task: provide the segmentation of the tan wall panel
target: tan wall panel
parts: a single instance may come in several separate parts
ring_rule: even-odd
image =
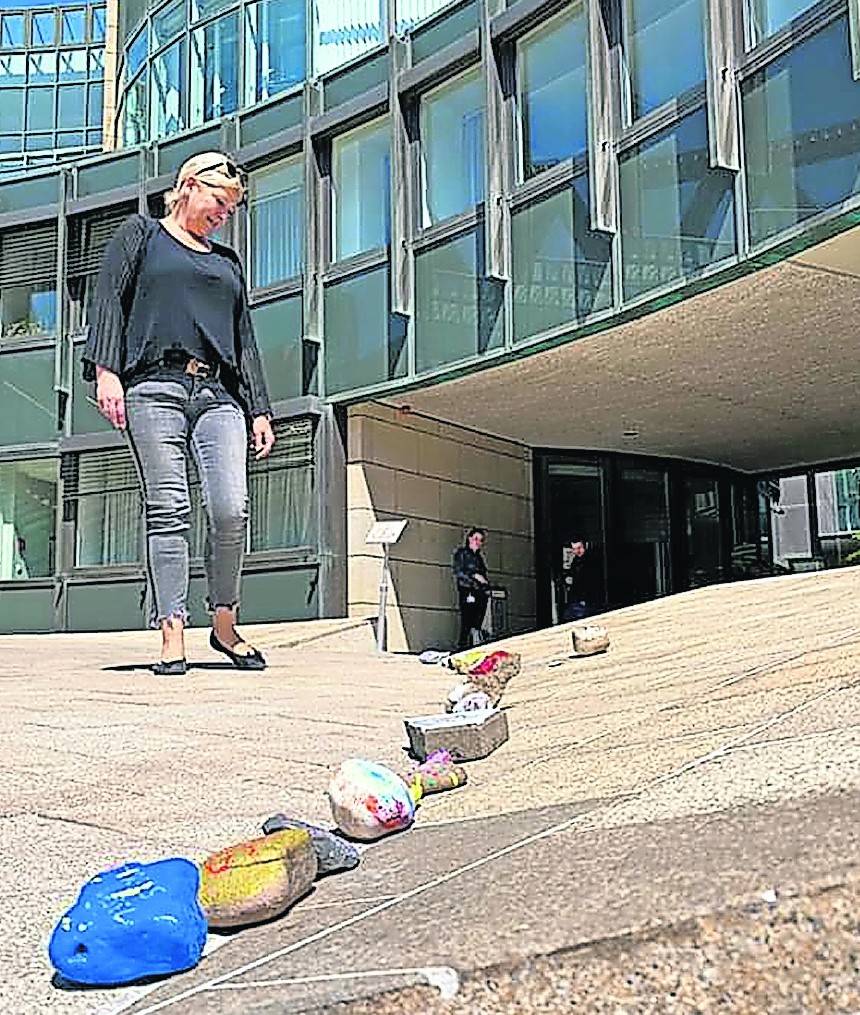
[[[347,514],[348,538],[348,595],[350,616],[375,615],[381,569],[381,551],[363,543],[372,522],[391,517],[406,517],[410,523],[391,555],[392,586],[387,613],[390,649],[418,651],[426,647],[452,647],[459,625],[451,563],[453,550],[462,543],[466,528],[479,523],[488,529],[486,557],[492,581],[509,589],[509,615],[513,631],[534,626],[535,610],[531,452],[527,447],[378,403],[366,403],[350,408],[348,417]]]

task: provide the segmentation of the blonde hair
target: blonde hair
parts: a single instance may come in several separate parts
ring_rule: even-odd
[[[237,204],[241,201],[246,193],[242,175],[229,175],[225,170],[225,163],[234,163],[230,157],[218,151],[207,151],[195,155],[185,161],[180,168],[173,187],[165,193],[164,202],[166,212],[171,213],[184,198],[183,188],[186,181],[192,178],[198,178],[207,183],[224,189],[234,195]]]

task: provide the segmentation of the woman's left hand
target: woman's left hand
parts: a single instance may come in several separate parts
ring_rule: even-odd
[[[265,414],[254,418],[252,425],[253,443],[255,454],[255,459],[259,460],[268,456],[275,442],[275,438],[269,418]]]

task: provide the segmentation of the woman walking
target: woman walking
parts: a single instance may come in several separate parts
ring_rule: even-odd
[[[219,152],[206,152],[186,160],[165,200],[166,216],[158,221],[136,214],[125,221],[107,247],[97,283],[84,359],[84,379],[95,380],[99,411],[117,428],[124,431],[138,469],[145,504],[147,573],[151,605],[150,625],[162,630],[162,653],[152,672],[166,677],[186,674],[184,631],[187,619],[191,506],[187,475],[187,453],[194,455],[208,526],[205,556],[209,608],[212,613],[211,647],[227,655],[238,669],[264,669],[262,654],[243,640],[236,630],[240,577],[246,536],[248,423],[257,460],[268,455],[274,443],[270,403],[249,312],[247,293],[241,265],[233,250],[210,239],[245,198],[245,178],[233,161]]]

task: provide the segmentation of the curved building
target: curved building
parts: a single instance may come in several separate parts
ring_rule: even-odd
[[[107,11],[104,3],[71,4],[0,9],[0,175],[76,157],[102,149]]]
[[[121,2],[117,18],[119,151],[8,179],[0,184],[0,621],[5,630],[97,629],[141,624],[140,502],[131,461],[121,440],[98,415],[78,369],[89,296],[104,246],[121,218],[137,208],[156,213],[181,161],[200,148],[229,150],[250,172],[249,203],[231,224],[229,239],[245,259],[258,335],[276,405],[278,443],[272,459],[251,465],[252,505],[243,606],[245,620],[374,613],[382,557],[364,538],[375,520],[404,517],[410,523],[392,553],[391,644],[413,648],[449,644],[457,630],[450,558],[469,524],[487,526],[490,575],[505,590],[512,629],[552,623],[565,606],[562,570],[572,538],[587,540],[599,577],[595,606],[617,606],[725,580],[853,563],[860,552],[860,443],[854,392],[860,379],[854,335],[860,304],[860,57],[856,0],[659,0],[458,0],[437,11],[355,0],[305,5],[282,0],[151,8]],[[192,541],[195,617],[202,620],[200,491]]]

